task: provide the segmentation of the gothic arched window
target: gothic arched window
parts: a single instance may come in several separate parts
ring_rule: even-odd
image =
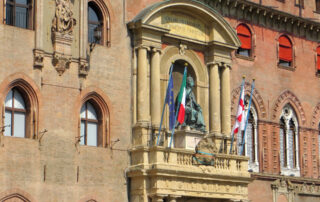
[[[19,91],[15,88],[14,88],[9,91],[9,92],[6,97],[5,104],[5,119],[4,117],[5,128],[4,135],[6,136],[25,137],[26,135],[26,111],[27,113],[25,102],[23,97]]]
[[[247,127],[245,133],[245,141],[243,147],[243,154],[241,154],[250,157],[249,162],[249,167],[248,165],[249,170],[253,171],[254,172],[259,172],[258,148],[258,126],[257,128],[258,122],[258,118],[256,109],[253,103],[251,103],[250,109],[250,113],[248,119]],[[249,96],[245,96],[245,119],[246,121],[249,105],[248,107]],[[243,135],[243,131],[240,136],[240,132],[237,139],[238,141],[238,151],[241,151],[241,146]]]
[[[109,12],[106,6],[103,1],[99,0],[88,0],[88,42],[91,43],[96,43],[109,46],[110,44],[110,19]],[[101,30],[101,39],[97,42],[94,36],[94,30],[98,28],[99,26]]]
[[[88,101],[83,104],[80,114],[81,119],[80,136],[80,143],[81,145],[98,146],[98,116],[96,111],[93,105]]]
[[[298,132],[299,134],[298,127],[298,121],[295,113],[292,107],[288,104],[283,108],[282,113],[280,119],[280,164],[281,174],[285,175],[294,176],[300,176],[299,160],[298,143],[299,145],[298,138]]]

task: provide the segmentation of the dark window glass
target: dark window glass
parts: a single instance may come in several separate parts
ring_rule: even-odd
[[[6,24],[15,26],[23,28],[30,28],[30,14],[32,6],[31,5],[31,0],[7,0],[6,5]]]
[[[88,5],[88,42],[91,43],[95,42],[97,43],[101,43],[101,39],[100,41],[95,41],[94,34],[94,30],[100,25],[102,25],[102,21],[101,14],[99,10],[95,4],[91,2]]]
[[[316,0],[316,11],[319,12],[320,12],[320,0]]]

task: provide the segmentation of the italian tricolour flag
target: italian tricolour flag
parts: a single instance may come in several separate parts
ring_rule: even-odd
[[[186,93],[186,84],[187,72],[187,68],[185,68],[184,73],[184,74],[180,90],[179,92],[178,101],[179,110],[177,119],[180,124],[182,124],[184,122],[185,114],[185,109]]]

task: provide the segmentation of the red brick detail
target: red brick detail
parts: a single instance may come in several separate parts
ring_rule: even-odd
[[[320,103],[318,103],[314,109],[312,113],[311,127],[312,127],[318,130],[318,124],[320,120]]]
[[[195,51],[196,53],[199,57],[202,63],[205,64],[204,55],[204,53],[200,51]]]
[[[265,172],[267,171],[268,167],[268,154],[267,156],[268,150],[268,145],[267,130],[266,125],[264,122],[260,122],[259,120],[258,125],[258,141],[259,153],[260,171]]]
[[[162,50],[164,50],[168,45],[169,44],[162,43]]]
[[[298,98],[291,92],[288,90],[287,90],[281,94],[276,101],[273,107],[271,112],[272,114],[271,118],[274,120],[278,120],[279,116],[280,118],[282,108],[286,105],[284,104],[290,103],[291,105],[294,109],[297,114],[298,118],[298,119],[300,122],[300,126],[305,125],[306,123],[306,118],[305,113],[303,109],[302,105]]]
[[[257,111],[259,119],[260,118],[266,118],[266,108],[263,100],[262,97],[257,89],[254,89],[252,99]],[[231,106],[232,114],[236,114],[235,110],[237,109],[237,106],[239,98],[241,87],[240,85],[239,87],[238,87],[232,91]],[[245,94],[250,96],[251,88],[251,84],[246,82],[244,86],[245,92]]]

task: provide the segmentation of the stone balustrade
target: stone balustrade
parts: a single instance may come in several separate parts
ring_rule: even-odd
[[[165,194],[170,195],[175,194],[184,197],[200,197],[217,198],[247,200],[247,184],[251,181],[248,169],[248,157],[216,153],[212,165],[200,165],[195,159],[195,152],[191,150],[178,148],[168,148],[160,146],[145,147],[140,146],[131,149],[131,165],[126,173],[131,179],[132,195],[139,196],[145,194],[149,196],[157,196]]]
[[[195,160],[194,156],[195,152],[191,150],[175,148],[169,148],[153,146],[154,147],[137,147],[131,150],[132,162],[132,167],[138,166],[147,169],[154,169],[159,168],[163,169],[181,171],[188,172],[209,173],[213,174],[235,176],[250,177],[250,174],[248,172],[248,157],[233,155],[223,154],[219,153],[215,154],[214,158],[213,165],[201,165]],[[142,158],[146,156],[147,154],[148,158]]]

